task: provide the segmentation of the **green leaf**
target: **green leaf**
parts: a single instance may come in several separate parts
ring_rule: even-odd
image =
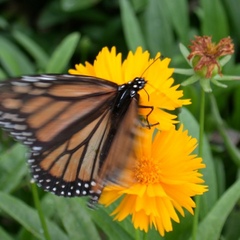
[[[210,0],[212,1],[206,0],[201,0],[200,2],[202,7],[203,15],[201,21],[202,25],[201,27],[202,35],[207,35],[212,36],[214,41],[218,41],[222,38],[227,37],[229,34],[229,28],[226,13],[221,1],[219,0]]]
[[[17,221],[30,232],[36,237],[40,239],[43,239],[43,235],[42,230],[40,223],[39,217],[36,211],[18,199],[11,196],[7,194],[0,192],[0,208],[10,216]],[[68,238],[65,234],[56,224],[51,221],[47,220],[47,224],[51,238],[54,239],[68,240]]]
[[[27,167],[25,161],[17,164],[15,164],[14,168],[12,168],[11,172],[3,179],[1,179],[3,183],[1,186],[3,192],[10,192],[18,186],[21,182],[21,181],[26,174],[27,172]]]
[[[68,12],[64,12],[60,5],[60,1],[48,1],[46,7],[41,11],[39,13],[37,24],[40,29],[50,29],[57,25],[59,27],[67,21],[68,21],[70,15]],[[55,31],[53,31],[53,35],[59,36],[59,32],[56,34],[57,29],[60,29],[58,28],[57,27]],[[48,45],[51,46],[51,45],[52,44]]]
[[[0,187],[1,191],[8,192],[10,192],[20,184],[22,178],[26,175],[27,171],[26,160],[26,148],[24,147],[20,144],[15,144],[12,148],[0,155],[0,167],[1,171],[0,180]]]
[[[179,40],[185,44],[188,44],[189,38],[190,29],[189,20],[189,9],[188,1],[186,0],[182,0],[174,1],[164,0],[164,2],[167,8],[168,8],[169,14],[170,17],[168,19],[171,21],[174,28],[178,36],[178,40]]]
[[[128,48],[133,51],[139,46],[140,46],[144,49],[146,49],[146,46],[144,37],[141,30],[139,22],[130,3],[129,4],[129,0],[122,0],[120,1],[119,1],[121,13],[121,17],[123,28],[124,33]]]
[[[56,204],[57,212],[58,213],[63,225],[67,232],[71,240],[81,240],[90,239],[99,240],[101,239],[98,233],[95,225],[93,221],[92,221],[88,211],[87,210],[87,206],[80,206],[80,205],[77,198],[65,199],[67,198],[61,198],[54,196],[53,196],[55,204]]]
[[[227,218],[234,206],[236,204],[240,197],[240,179],[239,179],[225,192],[205,218],[200,224],[198,230],[197,235],[197,239],[202,240],[202,239],[207,240],[216,240],[220,239],[220,235],[224,224]]]
[[[228,240],[238,239],[239,240],[240,232],[239,224],[240,220],[239,208],[239,204],[237,204],[237,205],[230,214],[227,220],[225,225],[224,226],[225,239]]]
[[[73,54],[78,43],[80,38],[80,34],[75,32],[70,34],[64,39],[63,40],[55,50],[50,59],[47,66],[46,72],[49,73],[62,73],[66,68]]]
[[[109,209],[102,206],[97,206],[96,210],[87,209],[90,215],[97,226],[107,235],[109,239],[120,240],[124,239],[125,240],[133,240],[134,238],[122,227],[122,223],[116,222],[118,221],[113,221],[113,217],[108,214],[110,213]],[[83,207],[87,205],[86,204],[82,199],[78,199],[79,205]],[[130,227],[132,227],[133,228],[131,223],[129,221]],[[122,221],[125,222],[125,221],[126,220]]]
[[[1,36],[0,37],[0,63],[3,67],[6,72],[11,76],[19,76],[25,74],[33,74],[34,72],[34,68],[32,64],[25,55],[18,47],[9,40]]]
[[[18,31],[14,31],[13,33],[13,37],[18,41],[18,43],[22,45],[31,56],[35,59],[36,63],[41,69],[45,69],[46,68],[46,64],[48,60],[48,57],[44,50],[35,42],[30,38],[26,35]]]
[[[229,20],[231,21],[233,29],[232,30],[231,35],[236,35],[238,40],[240,37],[240,29],[239,27],[240,17],[239,11],[240,7],[240,1],[232,0],[223,0],[224,7],[226,7],[226,10],[228,13]]]
[[[148,2],[148,0],[131,0],[131,3],[135,12],[137,12],[142,11],[147,4]]]
[[[223,161],[224,160],[218,157],[216,157],[215,156],[214,161],[216,172],[217,179],[218,185],[218,196],[221,196],[224,192],[226,188],[226,178],[225,167]]]
[[[1,30],[6,29],[9,27],[9,24],[6,19],[2,16],[0,16],[0,28]],[[0,2],[1,3],[5,0],[1,1]]]
[[[192,67],[191,63],[188,59],[187,57],[188,57],[190,53],[188,49],[184,44],[180,43],[179,42],[179,47],[180,51],[184,58],[187,63]]]
[[[18,240],[36,240],[36,237],[34,236],[28,231],[24,228],[21,228],[19,232],[15,238]],[[46,240],[45,238],[44,240]]]
[[[231,106],[232,108],[232,113],[233,111],[231,118],[232,116],[232,122],[231,126],[236,127],[234,128],[238,129],[240,120],[240,114],[239,107],[237,103],[238,103],[240,102],[240,88],[238,87],[234,90],[233,95],[234,103],[236,103]]]
[[[80,0],[82,1],[76,0],[61,0],[61,6],[64,11],[75,11],[85,9],[91,7],[92,7],[100,1],[101,0]]]
[[[0,68],[0,81],[3,80],[5,80],[7,77],[6,73],[3,71],[4,70]]]
[[[8,172],[13,168],[16,163],[21,162],[25,159],[26,147],[25,147],[21,144],[20,143],[16,143],[10,148],[6,151],[2,152],[1,156],[0,157],[0,163],[1,169],[3,169]]]
[[[0,225],[0,239],[5,240],[14,240],[14,238],[12,238]]]
[[[209,191],[205,193],[200,197],[201,201],[200,206],[200,211],[201,217],[204,217],[211,209],[217,200],[218,193],[217,190],[218,189],[217,185],[215,168],[209,144],[206,137],[204,137],[203,148],[203,161],[206,165],[206,168],[201,170],[201,172],[205,181],[205,184],[209,186]],[[199,127],[198,123],[194,117],[192,115],[186,108],[182,108],[180,115],[179,113],[179,118],[180,122],[184,125],[184,129],[188,130],[189,134],[190,135],[198,139],[199,131]],[[197,154],[197,149],[195,151]]]
[[[166,10],[166,5],[164,1],[165,0],[153,0],[149,1],[144,13],[143,18],[144,34],[145,32],[146,41],[149,49],[152,54],[155,54],[160,51],[162,55],[169,56],[172,54],[174,45],[173,34],[169,18],[169,14]]]

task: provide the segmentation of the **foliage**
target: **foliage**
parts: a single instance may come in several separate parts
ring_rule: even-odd
[[[240,31],[239,24],[239,16],[240,2],[233,0],[204,0],[194,1],[180,0],[176,1],[162,0],[86,0],[82,1],[62,0],[40,1],[33,5],[31,1],[20,1],[2,0],[0,4],[0,80],[25,74],[48,73],[64,73],[76,63],[92,60],[103,46],[114,46],[125,54],[129,49],[134,50],[140,45],[155,55],[159,50],[164,56],[172,58],[171,66],[177,68],[188,67],[178,48],[178,42],[188,45],[195,35],[211,35],[214,41],[218,41],[224,37],[231,36],[235,44],[235,56],[224,68],[224,74],[235,75],[240,75],[239,54]],[[203,172],[205,181],[209,187],[209,192],[201,197],[198,239],[210,240],[219,239],[239,239],[240,231],[237,224],[240,218],[239,205],[240,193],[239,166],[229,150],[229,146],[219,134],[216,117],[212,111],[209,96],[206,100],[205,127],[205,136],[203,150],[203,159],[207,166]],[[51,239],[113,239],[142,239],[157,239],[178,240],[190,238],[193,217],[187,214],[180,224],[174,224],[174,231],[166,234],[164,238],[160,237],[157,231],[152,230],[144,236],[142,232],[135,230],[129,220],[119,223],[113,222],[110,215],[111,209],[106,209],[100,206],[94,211],[87,209],[84,198],[76,199],[64,199],[42,191],[38,188],[42,207]],[[26,149],[8,137],[5,132],[0,132],[0,239],[44,239],[37,210],[33,203],[31,190],[30,177],[25,161]],[[240,84],[237,80],[227,83],[229,88],[223,89],[213,87],[213,92],[217,101],[219,111],[224,123],[221,127],[227,135],[231,137],[230,146],[239,146],[240,141],[240,113],[239,109],[240,97]],[[186,109],[182,109],[179,118],[185,125],[192,136],[198,137],[198,126],[199,110],[200,88],[198,83],[184,88],[185,98],[191,98],[193,104]],[[174,79],[179,83],[184,79],[177,74]]]

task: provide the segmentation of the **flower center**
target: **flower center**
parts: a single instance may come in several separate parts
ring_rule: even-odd
[[[215,44],[211,43],[210,43],[208,44],[207,45],[205,51],[204,51],[206,56],[210,57],[214,57],[217,53],[217,46]]]
[[[134,177],[136,178],[137,182],[144,184],[148,184],[159,183],[161,178],[161,171],[159,163],[156,162],[151,159],[142,158],[137,165],[134,170]]]

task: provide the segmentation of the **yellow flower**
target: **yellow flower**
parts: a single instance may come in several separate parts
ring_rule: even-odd
[[[184,208],[192,214],[195,203],[191,197],[202,194],[207,190],[207,186],[203,185],[202,174],[197,171],[205,166],[201,158],[191,154],[195,148],[197,143],[196,139],[189,136],[187,131],[183,131],[183,125],[178,131],[173,128],[168,131],[158,132],[152,143],[152,130],[145,129],[146,133],[140,140],[140,145],[136,150],[136,164],[133,168],[130,176],[134,179],[132,184],[127,187],[112,185],[105,187],[100,199],[100,203],[108,206],[121,197],[121,202],[111,215],[115,215],[115,220],[121,221],[131,214],[134,227],[148,232],[149,227],[155,227],[163,237],[165,232],[172,231],[172,220],[179,223],[179,218],[176,212],[177,211],[184,217]]]
[[[184,95],[182,91],[176,89],[180,86],[178,85],[173,86],[174,81],[172,77],[173,69],[169,68],[170,59],[165,57],[164,61],[160,59],[160,53],[158,53],[154,59],[150,59],[150,55],[148,51],[143,51],[141,47],[138,47],[135,53],[130,51],[126,59],[122,63],[122,57],[121,53],[116,54],[116,48],[112,47],[111,51],[106,47],[104,47],[97,57],[93,65],[87,62],[84,64],[76,64],[74,69],[70,69],[68,73],[78,75],[88,75],[111,81],[119,85],[127,83],[137,77],[143,77],[147,82],[144,90],[139,92],[140,98],[139,105],[146,106],[150,106],[154,108],[148,118],[150,124],[160,123],[157,127],[161,130],[167,130],[178,121],[174,120],[177,116],[166,112],[163,110],[173,110],[187,104],[190,104],[190,100],[179,99]],[[139,115],[145,116],[149,114],[149,109],[143,108],[139,108]]]

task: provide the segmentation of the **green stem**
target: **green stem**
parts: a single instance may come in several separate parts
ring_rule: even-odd
[[[199,137],[198,152],[198,156],[201,157],[203,156],[203,148],[204,130],[205,111],[205,93],[203,89],[202,88],[201,93],[200,107],[199,126]],[[200,210],[200,196],[196,196],[195,199],[196,206],[193,220],[192,239],[195,240],[196,240],[196,236],[198,227],[199,214]]]
[[[38,212],[38,213],[42,227],[44,234],[46,240],[51,240],[51,238],[49,234],[46,222],[44,216],[41,206],[40,202],[37,188],[35,183],[33,183],[31,184],[33,197],[35,206]]]
[[[135,238],[136,240],[140,240],[140,233],[139,229],[135,229]]]
[[[230,156],[231,156],[231,158],[238,167],[240,167],[240,152],[232,142],[228,134],[224,125],[224,123],[220,115],[216,101],[216,100],[213,94],[210,94],[211,107],[214,118],[215,118],[218,130],[222,138]]]
[[[143,235],[143,240],[147,240],[147,234],[144,230]]]

